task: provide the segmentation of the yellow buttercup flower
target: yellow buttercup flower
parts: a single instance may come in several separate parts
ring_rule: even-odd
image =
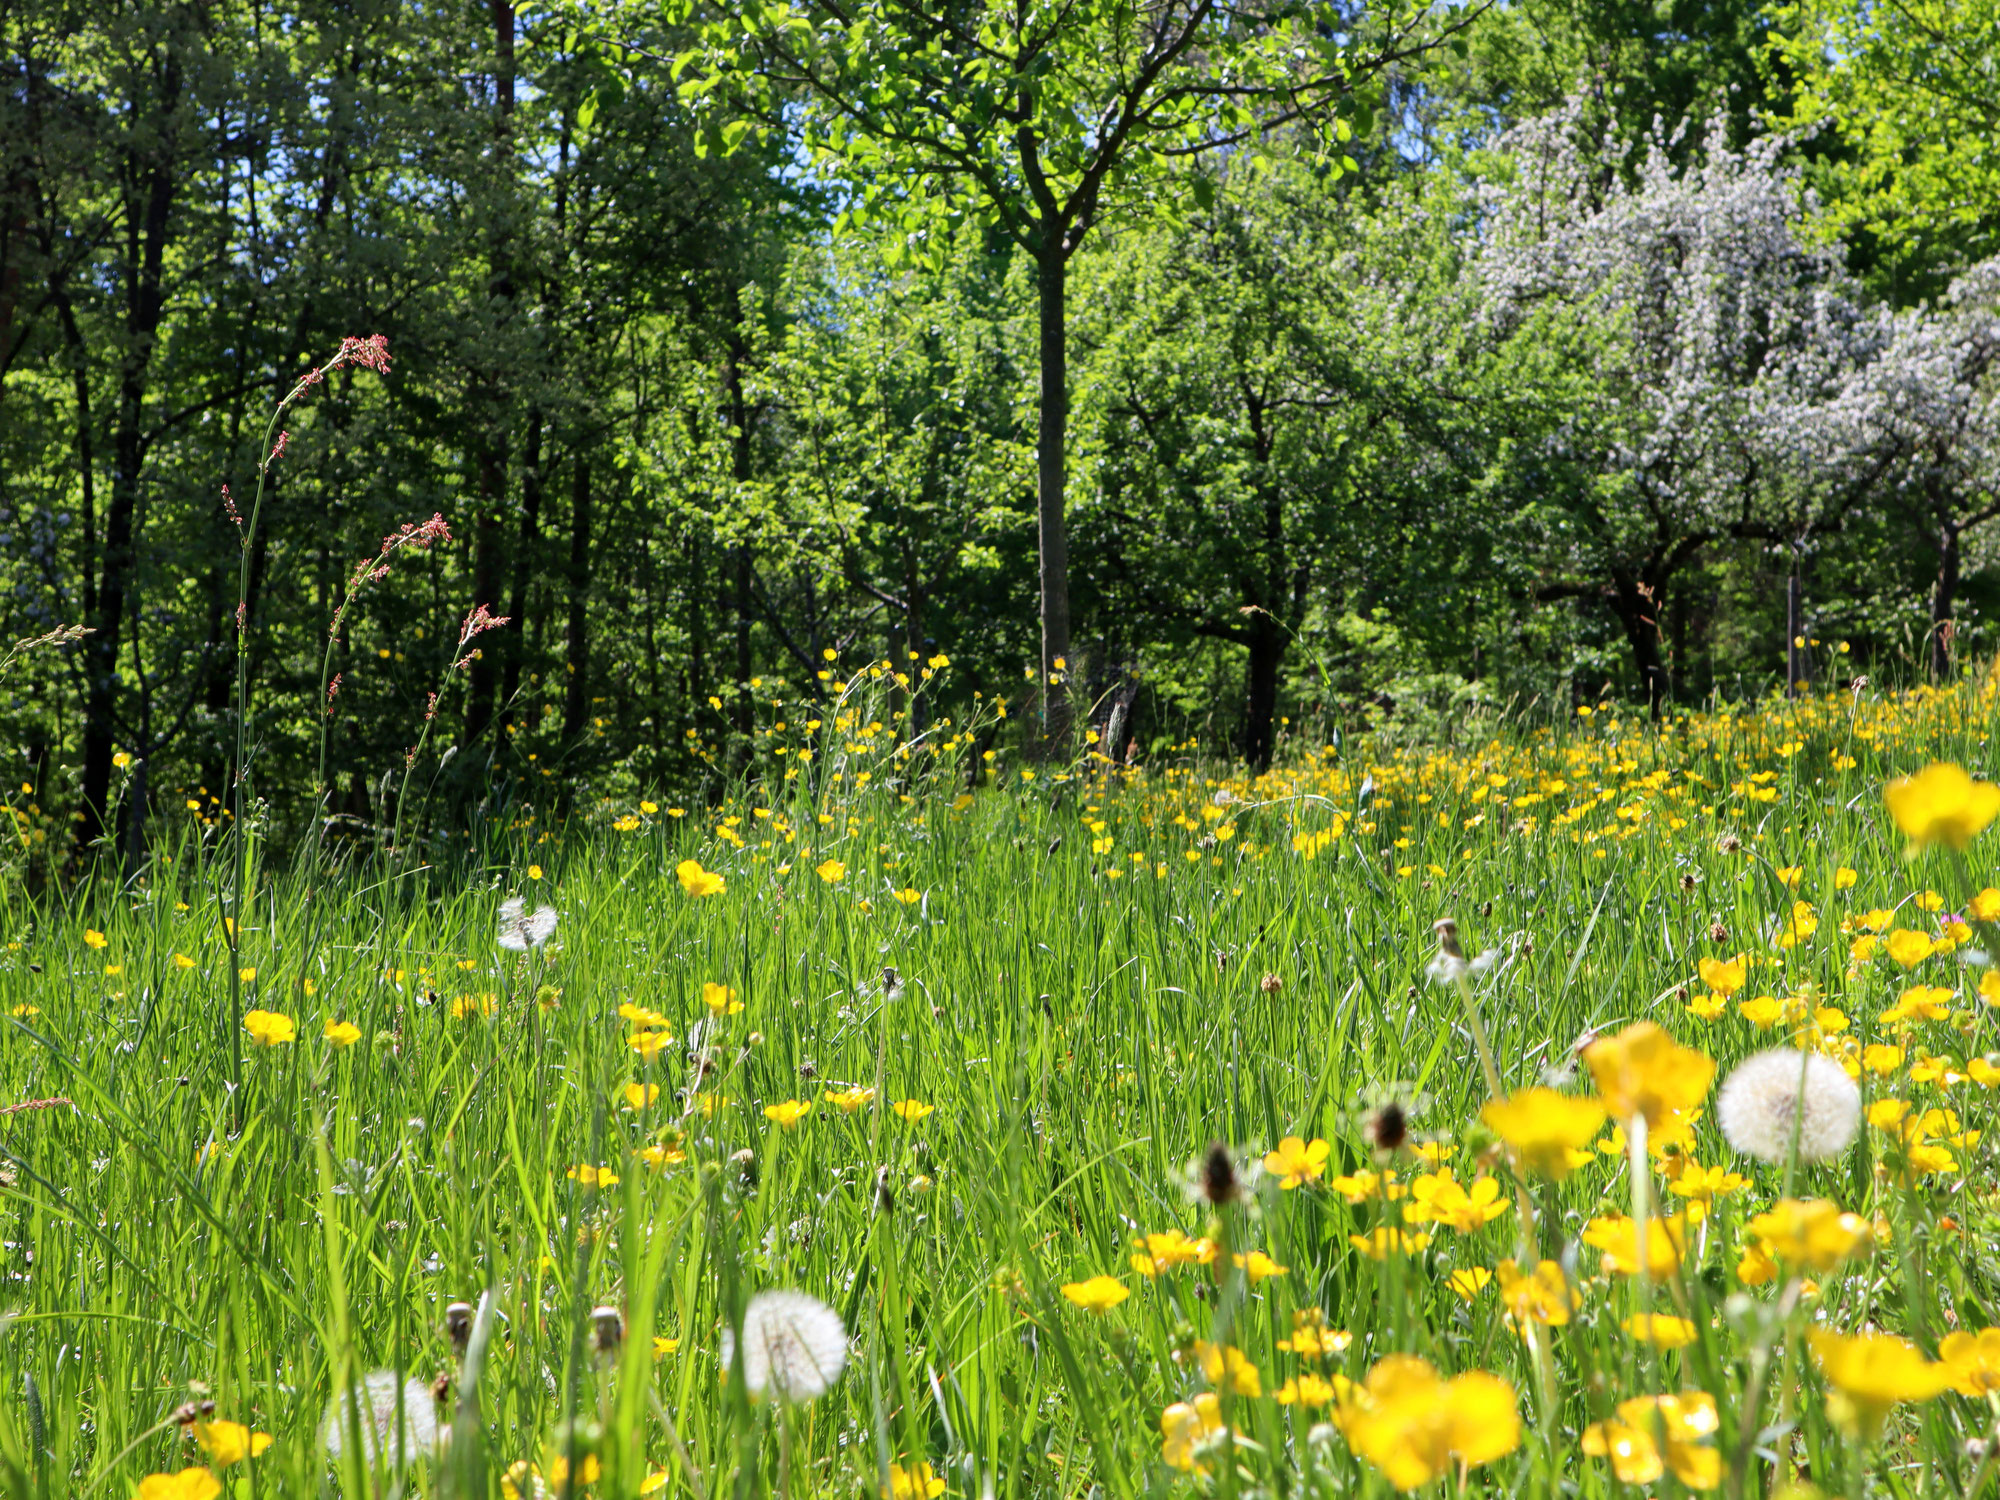
[[[173,1474],[157,1473],[143,1478],[134,1494],[134,1500],[215,1500],[222,1492],[221,1483],[208,1468],[189,1467]]]
[[[1827,1407],[1832,1415],[1866,1444],[1879,1436],[1888,1413],[1897,1403],[1930,1400],[1954,1384],[1954,1370],[1949,1364],[1932,1362],[1914,1344],[1898,1336],[1881,1333],[1865,1333],[1849,1337],[1824,1328],[1814,1328],[1808,1335],[1813,1354],[1832,1390]]]
[[[1938,944],[1925,933],[1908,929],[1897,928],[1888,935],[1885,946],[1890,958],[1902,968],[1910,968],[1938,951]]]
[[[841,860],[830,858],[815,866],[815,872],[824,883],[833,884],[842,881],[847,873],[847,866]]]
[[[1686,1162],[1669,1186],[1670,1192],[1676,1196],[1706,1204],[1718,1197],[1728,1197],[1748,1186],[1749,1179],[1719,1166],[1706,1168],[1695,1162]]]
[[[565,1176],[587,1188],[599,1190],[606,1190],[617,1185],[621,1180],[618,1174],[605,1167],[601,1167],[590,1164],[581,1164],[570,1168]]]
[[[842,1091],[826,1091],[822,1098],[846,1114],[852,1115],[873,1102],[877,1091],[871,1087],[856,1086]]]
[[[1725,997],[1730,997],[1743,988],[1747,978],[1747,960],[1740,955],[1732,959],[1720,960],[1704,956],[1698,960],[1698,971],[1703,982],[1714,992]]]
[[[1174,1403],[1163,1411],[1160,1419],[1163,1460],[1172,1467],[1184,1471],[1194,1469],[1197,1450],[1224,1431],[1220,1413],[1220,1398],[1211,1391],[1198,1393],[1191,1402]]]
[[[1296,1136],[1287,1136],[1282,1139],[1276,1149],[1266,1154],[1263,1160],[1264,1171],[1279,1177],[1281,1190],[1293,1190],[1302,1184],[1316,1181],[1321,1177],[1330,1153],[1329,1142],[1316,1138],[1309,1143]]]
[[[1572,1154],[1587,1146],[1602,1127],[1607,1112],[1599,1101],[1563,1094],[1549,1088],[1533,1087],[1485,1105],[1481,1112],[1482,1121],[1518,1153],[1526,1166],[1559,1180],[1567,1176],[1575,1163]]]
[[[1653,1345],[1664,1351],[1679,1349],[1695,1341],[1697,1330],[1693,1321],[1670,1314],[1635,1314],[1623,1320],[1622,1327],[1633,1338]]]
[[[930,1463],[922,1462],[907,1467],[897,1464],[890,1464],[888,1485],[880,1490],[885,1500],[935,1500],[946,1491],[946,1482],[935,1474]]]
[[[765,1117],[786,1130],[793,1130],[812,1108],[810,1101],[790,1099],[766,1106],[763,1112]]]
[[[1567,1325],[1577,1304],[1559,1263],[1544,1259],[1531,1272],[1524,1274],[1512,1258],[1500,1262],[1493,1276],[1508,1323],[1524,1331],[1529,1322],[1553,1326]]]
[[[1881,1013],[1879,1022],[1889,1025],[1901,1025],[1920,1020],[1943,1020],[1948,1018],[1955,993],[1950,987],[1917,985],[1903,989],[1896,1005]]]
[[[274,1047],[292,1042],[296,1036],[296,1025],[288,1015],[263,1010],[253,1010],[243,1013],[242,1026],[260,1046]]]
[[[1210,1265],[1217,1257],[1217,1246],[1207,1237],[1191,1238],[1178,1229],[1161,1233],[1149,1233],[1134,1241],[1137,1250],[1129,1259],[1134,1270],[1149,1277],[1171,1271],[1190,1264]]]
[[[193,1429],[196,1440],[216,1468],[227,1468],[245,1459],[262,1454],[274,1441],[272,1434],[253,1431],[244,1424],[228,1421],[197,1421]]]
[[[1720,1452],[1701,1441],[1716,1434],[1718,1423],[1714,1399],[1704,1392],[1687,1392],[1678,1396],[1638,1397],[1619,1403],[1619,1421],[1594,1423],[1583,1434],[1581,1445],[1587,1455],[1609,1458],[1619,1481],[1635,1485],[1652,1484],[1669,1466],[1681,1484],[1696,1490],[1714,1489],[1721,1481]],[[1666,1450],[1663,1456],[1659,1442],[1663,1436]]]
[[[2000,814],[2000,786],[1984,781],[1976,781],[1959,765],[1939,762],[1914,775],[1890,782],[1884,789],[1884,802],[1892,817],[1908,839],[1911,852],[1939,844],[1961,851]]]
[[[1460,1185],[1449,1172],[1420,1175],[1411,1182],[1409,1202],[1404,1214],[1409,1220],[1441,1223],[1460,1232],[1473,1233],[1505,1212],[1508,1205],[1500,1196],[1499,1183],[1491,1176],[1482,1176],[1473,1183],[1470,1190]]]
[[[1099,1275],[1083,1281],[1064,1284],[1061,1288],[1062,1296],[1076,1306],[1094,1313],[1105,1313],[1131,1296],[1130,1289],[1108,1275]]]
[[[622,1096],[628,1108],[635,1111],[642,1111],[649,1108],[658,1100],[661,1091],[658,1084],[630,1083],[622,1089]]]
[[[1506,1380],[1479,1370],[1445,1381],[1428,1362],[1414,1356],[1387,1357],[1370,1370],[1363,1386],[1352,1388],[1337,1420],[1352,1448],[1400,1490],[1412,1490],[1504,1456],[1519,1445],[1520,1425],[1515,1393]]]
[[[87,946],[96,950],[101,950],[108,946],[108,939],[103,932],[92,929],[86,929],[84,933],[84,940]]]
[[[1392,1227],[1378,1227],[1370,1235],[1349,1234],[1349,1242],[1360,1254],[1377,1261],[1385,1260],[1392,1254],[1410,1255],[1419,1252],[1430,1244],[1430,1235],[1421,1232],[1412,1234]]]
[[[890,1106],[891,1111],[906,1122],[913,1123],[920,1121],[934,1111],[935,1106],[912,1098],[908,1098],[893,1102]]]
[[[1954,1388],[1963,1394],[1974,1397],[1990,1397],[2000,1392],[2000,1329],[1990,1327],[1975,1333],[1965,1329],[1948,1334],[1939,1345],[1940,1361],[1950,1369]]]
[[[1334,1399],[1337,1389],[1332,1381],[1311,1373],[1302,1373],[1286,1382],[1273,1393],[1273,1400],[1280,1405],[1298,1405],[1305,1408],[1317,1408],[1326,1405]]]
[[[1281,1264],[1264,1252],[1254,1250],[1246,1254],[1240,1254],[1233,1257],[1233,1263],[1244,1271],[1249,1284],[1253,1289],[1266,1279],[1287,1274],[1289,1268]]]
[[[1474,1300],[1493,1279],[1493,1272],[1482,1266],[1470,1266],[1451,1271],[1447,1277],[1447,1284],[1453,1292],[1466,1301]]]
[[[1261,1375],[1255,1364],[1239,1349],[1232,1347],[1218,1347],[1207,1341],[1197,1340],[1193,1347],[1194,1355],[1208,1383],[1217,1390],[1228,1390],[1239,1396],[1254,1398],[1262,1395]]]
[[[674,1041],[674,1037],[667,1031],[660,1029],[645,1029],[633,1033],[627,1040],[627,1045],[645,1061],[653,1061]]]
[[[337,1048],[348,1048],[359,1040],[362,1034],[360,1028],[352,1023],[344,1021],[329,1019],[324,1024],[323,1037]]]
[[[1602,1216],[1591,1220],[1581,1236],[1582,1242],[1601,1251],[1604,1269],[1612,1274],[1632,1275],[1640,1264],[1635,1220],[1624,1216]],[[1684,1217],[1668,1219],[1653,1215],[1647,1222],[1646,1271],[1654,1278],[1669,1276],[1678,1269],[1687,1237],[1687,1222]]]
[[[701,998],[704,1005],[716,1016],[739,1014],[744,1008],[734,989],[718,983],[706,982],[702,986]]]
[[[676,867],[676,875],[686,894],[692,898],[699,898],[723,893],[726,889],[726,879],[719,873],[705,870],[697,860],[691,858],[681,861]]]
[[[1655,1023],[1640,1021],[1614,1035],[1597,1039],[1584,1050],[1584,1059],[1610,1114],[1624,1121],[1643,1115],[1650,1127],[1657,1128],[1673,1116],[1691,1110],[1706,1097],[1717,1067],[1706,1054],[1679,1045]]]

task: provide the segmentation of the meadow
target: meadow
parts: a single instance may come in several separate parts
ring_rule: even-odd
[[[1019,1497],[1658,1493],[1961,1495],[1991,1484],[2000,1369],[1992,1164],[1995,872],[1994,789],[1927,766],[1990,767],[2000,683],[1835,694],[1648,723],[1607,703],[1429,746],[1297,743],[1254,779],[1187,754],[1138,768],[1023,765],[947,721],[918,733],[892,663],[854,668],[826,709],[772,707],[764,775],[717,807],[634,799],[553,822],[527,814],[422,860],[345,846],[269,860],[253,846],[239,912],[227,815],[193,797],[141,876],[0,895],[0,1489],[21,1496],[557,1495]]]

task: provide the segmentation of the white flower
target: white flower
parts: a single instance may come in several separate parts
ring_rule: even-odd
[[[514,951],[524,951],[539,947],[554,933],[559,915],[553,907],[543,906],[528,914],[523,898],[513,896],[501,905],[498,916],[499,930],[497,940],[501,947]]]
[[[808,1401],[826,1392],[843,1371],[848,1352],[846,1331],[838,1312],[815,1298],[797,1291],[766,1291],[752,1298],[743,1313],[744,1377],[746,1388],[754,1398],[768,1394],[792,1402]],[[724,1329],[721,1352],[725,1370],[734,1358],[733,1331]]]
[[[1859,1088],[1838,1063],[1823,1055],[1779,1047],[1758,1053],[1740,1063],[1725,1080],[1717,1098],[1717,1118],[1728,1141],[1740,1152],[1771,1163],[1784,1163],[1791,1150],[1796,1119],[1800,1162],[1826,1161],[1843,1151],[1855,1138],[1862,1109]]]
[[[337,1392],[329,1405],[322,1427],[322,1437],[330,1457],[339,1461],[358,1424],[360,1457],[372,1469],[380,1461],[392,1469],[435,1452],[439,1437],[436,1406],[430,1391],[421,1383],[384,1369],[362,1376],[352,1388],[353,1405],[350,1409],[349,1391]]]

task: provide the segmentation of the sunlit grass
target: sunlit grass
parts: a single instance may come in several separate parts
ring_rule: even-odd
[[[875,1492],[985,1497],[1444,1485],[1502,1494],[1613,1493],[1613,1451],[1637,1431],[1683,1479],[1761,1495],[1799,1474],[1825,1487],[1956,1493],[1995,1420],[1987,1401],[1919,1372],[1902,1401],[1828,1403],[1821,1369],[1895,1362],[1804,1338],[1876,1327],[1915,1342],[1914,1370],[1993,1322],[1990,1020],[1973,951],[2000,912],[1990,833],[1907,853],[1881,788],[1934,760],[1986,768],[1993,699],[1967,689],[1906,699],[1831,698],[1655,729],[1605,713],[1434,750],[1303,754],[1257,781],[1184,767],[1039,773],[976,760],[973,738],[903,757],[892,699],[866,739],[829,718],[807,772],[714,808],[606,807],[557,831],[525,818],[468,855],[416,869],[376,857],[255,873],[235,964],[245,1016],[231,1012],[228,845],[197,825],[136,883],[104,879],[41,901],[0,890],[0,1240],[0,1478],[12,1493],[130,1495],[147,1475],[216,1468],[247,1495],[368,1490],[353,1444],[337,1471],[321,1434],[333,1392],[378,1369],[414,1379],[452,1439],[404,1477],[413,1493],[566,1485],[603,1495]],[[1476,1017],[1504,1089],[1597,1098],[1578,1044],[1648,1018],[1720,1067],[1797,1036],[1857,1073],[1872,1124],[1828,1162],[1760,1162],[1724,1143],[1706,1085],[1698,1113],[1654,1119],[1643,1145],[1610,1119],[1567,1159],[1560,1144],[1514,1156],[1480,1117],[1490,1094],[1470,1028]],[[776,1407],[722,1375],[720,1346],[755,1292],[798,1289],[840,1313],[853,1352],[824,1396]],[[1827,1199],[1865,1232],[1805,1269],[1769,1250],[1778,1199]],[[1676,1241],[1678,1266],[1641,1279],[1606,1268],[1639,1219]],[[1432,937],[1441,917],[1459,923],[1470,1008]],[[232,1421],[274,1441],[231,1466]],[[1435,1416],[1432,1465],[1404,1411]]]

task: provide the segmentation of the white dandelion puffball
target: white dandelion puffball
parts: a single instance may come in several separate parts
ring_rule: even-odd
[[[1856,1138],[1862,1103],[1858,1087],[1837,1062],[1820,1054],[1779,1047],[1758,1053],[1741,1062],[1727,1077],[1717,1097],[1717,1117],[1726,1138],[1739,1151],[1767,1162],[1783,1164],[1791,1150],[1796,1119],[1799,1161],[1820,1162],[1838,1155]]]
[[[358,1424],[360,1457],[372,1469],[379,1461],[394,1469],[435,1452],[439,1438],[436,1404],[428,1388],[414,1379],[406,1379],[397,1372],[380,1369],[361,1377],[352,1387],[352,1410],[349,1390],[338,1391],[331,1400],[322,1427],[322,1437],[330,1457],[340,1460]]]
[[[754,1398],[768,1394],[790,1402],[808,1402],[827,1391],[843,1371],[848,1351],[846,1330],[837,1311],[802,1292],[784,1290],[759,1293],[746,1306],[743,1318],[743,1371],[746,1388]],[[722,1347],[724,1369],[731,1363],[734,1341],[730,1330],[724,1330]]]
[[[523,898],[513,897],[502,903],[498,915],[498,942],[501,947],[514,951],[524,951],[541,946],[553,933],[558,923],[558,913],[553,907],[543,906],[529,914]]]

